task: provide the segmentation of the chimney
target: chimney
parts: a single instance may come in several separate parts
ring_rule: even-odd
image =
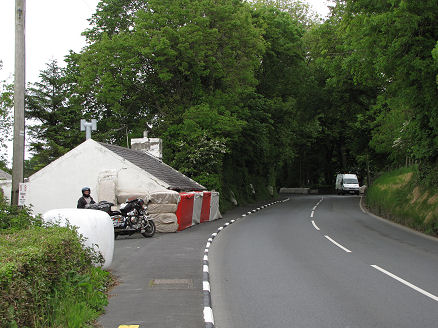
[[[162,160],[162,140],[159,138],[148,138],[148,132],[146,129],[143,133],[143,138],[132,138],[131,141],[131,149],[144,152],[149,154],[155,157],[160,160]]]

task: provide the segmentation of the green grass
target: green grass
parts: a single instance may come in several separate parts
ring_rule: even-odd
[[[110,280],[109,273],[98,268],[91,267],[88,272],[82,275],[74,275],[68,278],[56,291],[48,303],[48,307],[43,320],[35,326],[36,328],[53,327],[67,327],[72,328],[89,327],[93,327],[92,322],[101,314],[103,309],[108,303],[107,297],[105,293],[108,283]]]
[[[366,198],[367,206],[375,213],[396,222],[431,235],[438,236],[438,194],[437,189],[421,186],[418,181],[418,169],[415,165],[414,167],[403,168],[386,173],[376,179],[370,188],[368,189]]]

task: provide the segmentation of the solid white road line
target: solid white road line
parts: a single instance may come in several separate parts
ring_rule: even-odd
[[[329,236],[325,235],[325,239],[326,238],[334,244],[343,250],[348,253],[351,253],[351,251],[335,241],[331,238]]]
[[[316,230],[318,230],[319,232],[320,228],[315,224],[314,220],[311,221]]]
[[[317,207],[318,206],[314,206],[313,209],[313,211],[315,211]]]
[[[362,200],[363,196],[361,196],[359,201],[359,205],[362,212],[366,214],[366,212],[362,205]]]
[[[312,211],[310,217],[313,218],[314,216],[314,211]]]
[[[391,277],[396,280],[424,295],[436,301],[438,301],[438,297],[418,287],[399,277],[391,273],[376,265],[372,265],[370,266]]]

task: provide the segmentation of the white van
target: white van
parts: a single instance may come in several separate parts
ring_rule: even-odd
[[[354,174],[338,174],[336,178],[336,185],[335,187],[337,194],[343,194],[347,193],[360,195],[359,194],[359,184],[357,176]]]

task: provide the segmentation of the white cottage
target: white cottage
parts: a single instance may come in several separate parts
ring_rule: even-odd
[[[91,188],[91,195],[96,201],[103,200],[121,203],[131,196],[146,195],[153,192],[170,190],[183,191],[199,191],[206,190],[206,188],[172,168],[150,154],[114,145],[102,143],[89,139],[31,176],[27,184],[26,205],[32,205],[34,213],[42,213],[55,208],[69,208],[76,207],[77,201],[81,194],[82,187],[87,186]]]

